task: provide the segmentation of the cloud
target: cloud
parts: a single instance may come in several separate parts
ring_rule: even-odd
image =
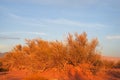
[[[43,26],[41,27],[45,26],[43,21],[42,20],[38,20],[33,18],[24,17],[19,15],[17,15],[13,13],[8,13],[8,15],[11,21],[11,23],[14,22],[12,23],[16,23],[28,26],[35,26],[33,27],[38,26],[40,27]]]
[[[17,34],[27,34],[40,35],[46,35],[46,33],[38,32],[14,32]]]
[[[8,13],[9,16],[14,19],[22,19],[22,17],[12,13]]]
[[[56,25],[60,25],[63,26],[61,25],[67,26],[71,26],[76,27],[74,26],[81,27],[102,27],[106,26],[98,23],[86,23],[78,21],[75,21],[67,19],[47,19],[43,21],[46,22],[48,24]]]
[[[6,1],[11,2],[9,1],[19,3],[21,3],[19,2],[26,3],[38,4],[45,5],[67,5],[65,6],[74,5],[78,4],[76,5],[80,4],[78,5],[85,4],[93,4],[98,2],[99,1],[101,0],[3,0]]]
[[[116,35],[118,36],[107,36],[106,39],[112,40],[116,40],[120,39],[120,35]]]
[[[36,27],[34,26],[39,27],[49,27],[47,26],[54,27],[59,27],[57,26],[66,27],[97,27],[95,28],[101,27],[105,27],[105,25],[98,23],[90,23],[77,21],[68,19],[61,18],[53,19],[41,19],[37,20],[39,19],[30,18],[19,16],[15,14],[11,13],[7,14],[9,15],[11,19],[14,19],[11,21],[15,22],[19,22],[17,23],[29,26],[33,26]]]
[[[38,32],[1,32],[0,34],[4,35],[13,34],[26,34],[39,35],[46,35],[46,33]]]
[[[9,39],[15,40],[19,40],[21,38],[15,37],[11,37],[3,36],[5,37],[0,37],[0,39],[6,40]]]

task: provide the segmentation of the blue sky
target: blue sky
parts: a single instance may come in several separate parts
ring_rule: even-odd
[[[97,37],[99,41],[99,47],[102,52],[102,55],[120,57],[120,4],[119,6],[120,0],[0,0],[0,52],[4,52],[9,51],[17,44],[25,44],[24,39],[31,39],[40,37],[41,38],[47,40],[64,40],[68,33],[76,33],[74,32],[80,33],[85,32],[88,34],[88,38],[90,39],[95,38]]]

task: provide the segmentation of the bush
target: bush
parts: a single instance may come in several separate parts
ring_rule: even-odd
[[[34,75],[31,75],[27,77],[24,79],[22,80],[49,80],[47,78],[43,77],[41,77],[41,76],[37,74],[32,74]]]
[[[100,63],[101,57],[96,49],[98,43],[97,39],[93,39],[92,41],[88,41],[87,36],[87,34],[85,32],[80,35],[76,33],[76,34],[73,35],[71,34],[68,35],[66,42],[56,41],[47,41],[40,39],[26,40],[26,45],[22,46],[23,45],[18,45],[13,48],[13,50],[6,55],[4,59],[4,64],[9,67],[9,69],[15,68],[18,69],[23,69],[36,70],[36,71],[40,70],[44,71],[50,68],[60,68],[60,69],[64,68],[65,65],[70,65],[77,66],[84,63],[90,64],[90,65],[95,67],[96,69],[100,69],[101,61]]]
[[[75,33],[75,38],[72,37],[72,35],[69,35],[68,39],[68,43],[69,55],[71,59],[71,62],[75,64],[73,65],[76,65],[82,63],[89,63],[93,64],[95,60],[96,62],[97,58],[99,59],[101,59],[97,57],[99,56],[100,58],[99,54],[97,54],[96,48],[98,44],[98,43],[97,39],[94,39],[90,42],[88,42],[86,33],[84,33],[80,35],[76,34]]]
[[[114,67],[115,63],[113,61],[103,60],[103,64],[106,69],[110,69]]]
[[[101,60],[96,60],[93,64],[93,65],[90,69],[94,76],[95,74],[96,76],[97,72],[100,72],[103,67],[103,64]]]
[[[8,69],[2,68],[0,68],[0,72],[4,72],[8,71]]]
[[[7,68],[3,68],[3,64],[4,63],[0,62],[0,72],[4,72],[9,70]]]
[[[114,68],[119,68],[120,70],[120,61],[118,61],[114,66]]]

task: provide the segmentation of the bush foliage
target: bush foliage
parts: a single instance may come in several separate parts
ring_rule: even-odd
[[[26,40],[26,45],[22,46],[23,45],[17,45],[12,51],[5,55],[4,59],[3,57],[4,66],[6,66],[10,69],[14,69],[13,68],[17,69],[21,69],[38,70],[42,70],[42,71],[46,70],[50,68],[58,68],[60,69],[64,68],[65,65],[69,65],[78,66],[78,65],[86,63],[91,65],[92,67],[96,69],[96,72],[100,68],[102,63],[101,61],[101,57],[96,48],[97,48],[98,43],[97,39],[94,39],[88,42],[87,35],[85,32],[81,34],[80,35],[76,33],[74,35],[70,34],[68,36],[65,42],[59,41],[48,41],[40,39]]]
[[[116,64],[115,62],[114,68],[116,68],[120,69],[120,59]]]

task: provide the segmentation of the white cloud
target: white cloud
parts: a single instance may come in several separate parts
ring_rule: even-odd
[[[7,40],[8,39],[17,40],[21,39],[18,37],[13,37],[3,36],[1,37],[0,35],[0,39]]]
[[[115,40],[113,39],[117,40],[115,39],[120,39],[120,35],[116,35],[118,36],[107,36],[106,39]]]
[[[12,13],[8,13],[8,15],[11,21],[11,23],[14,22],[12,23],[16,23],[28,26],[35,26],[33,27],[37,26],[41,27],[42,25],[42,27],[45,26],[41,21],[42,20],[38,20],[31,18],[20,16]]]
[[[46,35],[46,33],[38,32],[1,32],[0,34],[6,35],[11,34],[27,34],[40,35]]]
[[[77,27],[75,26],[80,27],[97,27],[95,28],[100,27],[104,27],[105,25],[97,23],[86,23],[78,21],[75,21],[67,19],[46,19],[42,21],[46,22],[45,23],[53,25],[57,25],[66,26],[66,27],[68,26],[71,27],[69,26]]]
[[[32,18],[28,18],[16,15],[17,14],[9,13],[9,15],[12,20],[10,21],[16,22],[20,24],[21,24],[29,26],[33,26],[36,27],[34,26],[39,27],[54,27],[52,26],[57,27],[59,26],[64,27],[92,27],[96,28],[101,27],[105,27],[105,25],[98,23],[90,23],[77,21],[68,19],[61,18],[55,19],[38,19],[40,20]]]
[[[22,19],[22,17],[12,13],[8,13],[8,17],[9,16],[14,19]]]

